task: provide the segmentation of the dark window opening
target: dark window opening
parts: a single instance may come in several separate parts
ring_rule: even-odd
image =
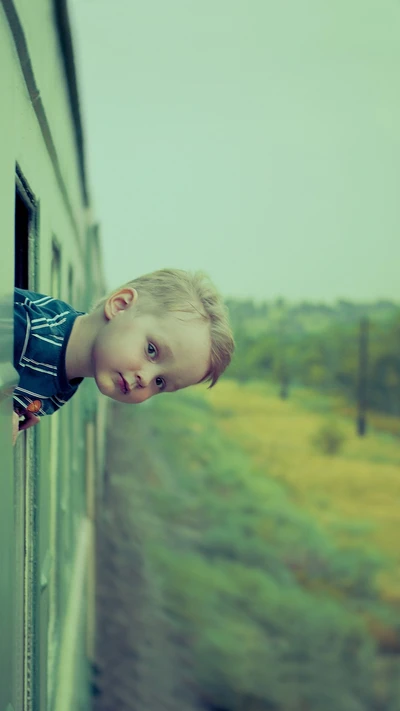
[[[61,251],[55,239],[53,239],[52,246],[51,276],[51,296],[55,297],[59,299],[61,298]]]
[[[72,266],[69,266],[68,277],[68,303],[73,305],[74,301],[74,275]]]
[[[27,289],[29,286],[29,233],[32,214],[30,209],[29,209],[17,188],[15,203],[15,273],[14,278],[16,287]]]
[[[14,282],[16,287],[28,289],[33,287],[32,281],[34,277],[35,265],[36,243],[37,205],[34,197],[18,166],[17,165],[16,176],[15,211],[15,229],[14,234],[15,246]]]

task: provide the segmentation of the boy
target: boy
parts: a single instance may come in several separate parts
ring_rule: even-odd
[[[85,377],[93,377],[101,393],[120,402],[139,403],[161,392],[171,392],[205,381],[213,386],[230,362],[234,345],[225,307],[213,284],[201,273],[192,274],[181,270],[163,269],[135,279],[104,298],[88,313],[77,312],[67,304],[47,296],[19,289],[15,289],[14,332],[14,365],[21,378],[13,393],[14,403],[13,442],[21,430],[38,424],[41,416],[53,413],[72,397]]]

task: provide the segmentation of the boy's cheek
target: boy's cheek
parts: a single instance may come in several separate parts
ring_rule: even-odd
[[[140,404],[148,400],[155,395],[159,394],[152,391],[147,391],[143,390],[134,390],[134,399],[130,400],[132,404]]]

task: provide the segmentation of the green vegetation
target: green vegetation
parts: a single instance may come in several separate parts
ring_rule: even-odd
[[[253,395],[252,386],[230,386],[228,381],[204,397],[202,391],[158,398],[131,414],[136,436],[132,455],[141,466],[134,476],[145,492],[142,509],[132,514],[144,522],[141,530],[145,555],[155,580],[176,641],[188,651],[191,679],[207,707],[238,711],[400,711],[398,676],[400,671],[400,621],[398,599],[383,594],[382,580],[390,579],[394,590],[398,573],[398,563],[383,545],[366,544],[369,529],[376,525],[360,494],[356,518],[344,513],[349,494],[329,489],[332,481],[346,481],[352,464],[367,474],[366,485],[372,486],[362,457],[346,432],[346,421],[338,423],[335,448],[335,457],[314,457],[315,439],[326,447],[325,413],[311,414],[304,407],[263,392]],[[276,414],[276,423],[282,410],[291,432],[284,435],[285,453],[269,448],[266,456],[261,447],[268,439],[262,419],[272,422],[268,408]],[[302,493],[314,489],[321,516],[303,502]],[[376,434],[374,442],[376,456],[391,454]],[[325,491],[324,500],[313,482],[313,467],[319,468],[319,487]],[[310,478],[308,482],[303,453],[310,457]],[[278,429],[274,441],[279,449]],[[387,463],[388,474],[395,462]]]
[[[384,301],[373,304],[354,304],[342,301],[331,307],[320,304],[308,304],[290,305],[281,300],[274,303],[257,305],[250,301],[244,302],[230,300],[228,306],[231,314],[238,347],[236,356],[230,370],[230,376],[246,382],[251,379],[268,379],[279,383],[282,397],[286,397],[291,385],[301,385],[325,392],[342,392],[351,403],[355,402],[358,380],[359,346],[359,333],[361,320],[368,318],[368,406],[378,412],[400,416],[400,306]]]
[[[330,455],[336,455],[341,449],[345,440],[345,436],[339,425],[338,425],[336,420],[329,419],[325,421],[321,426],[313,439],[313,442],[318,449],[325,454]]]

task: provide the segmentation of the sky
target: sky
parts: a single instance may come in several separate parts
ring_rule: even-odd
[[[81,100],[89,185],[94,213],[101,227],[105,271],[109,289],[154,269],[169,267],[207,271],[225,297],[330,301],[341,298],[359,301],[387,298],[399,301],[400,227],[400,1],[394,0],[155,0],[69,0]]]

